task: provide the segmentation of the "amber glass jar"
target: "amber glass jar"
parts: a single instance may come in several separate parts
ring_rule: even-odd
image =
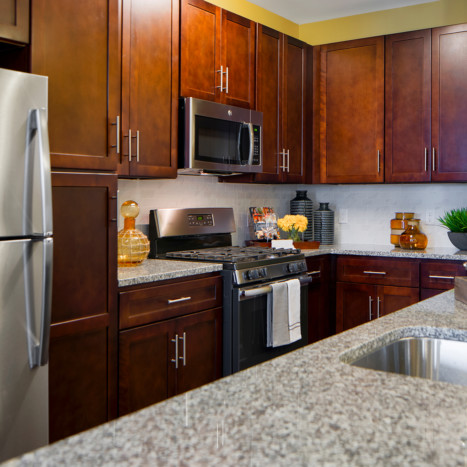
[[[139,205],[135,202],[130,200],[123,203],[121,207],[121,214],[124,218],[124,228],[119,231],[117,240],[118,250],[118,265],[121,267],[127,267],[136,266],[142,263],[147,258],[149,251],[149,242],[146,236],[142,232],[135,228],[135,220],[139,213]]]
[[[390,238],[390,242],[396,247],[400,246],[399,242],[400,236],[405,230],[408,226],[408,220],[413,219],[415,213],[405,212],[395,212],[395,218],[390,220],[391,233]]]
[[[420,220],[418,219],[412,219],[407,221],[408,225],[407,229],[400,235],[400,247],[406,249],[425,249],[427,245],[428,241],[427,236],[423,233],[420,230],[419,224]]]

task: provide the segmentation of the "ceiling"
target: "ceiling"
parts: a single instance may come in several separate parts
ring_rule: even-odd
[[[425,3],[431,3],[438,0],[285,0],[249,0],[250,2],[279,15],[289,20],[298,24],[303,24],[330,19],[355,15],[371,12],[396,8]]]

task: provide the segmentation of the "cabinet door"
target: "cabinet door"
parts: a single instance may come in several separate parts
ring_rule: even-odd
[[[0,3],[0,38],[22,43],[29,43],[29,13],[30,9],[29,0],[2,0]]]
[[[376,309],[376,317],[380,317],[414,304],[419,301],[419,289],[417,288],[405,287],[377,286]]]
[[[186,97],[194,97],[214,101],[219,99],[220,93],[219,89],[221,76],[220,71],[220,45],[221,9],[203,0],[181,0],[181,34],[180,95]]]
[[[376,317],[373,311],[373,300],[376,300],[376,287],[368,284],[359,284],[338,282],[336,289],[336,331],[341,332],[365,323]]]
[[[109,175],[52,173],[53,195],[54,243],[52,309],[49,380],[50,440],[55,441],[105,422],[117,416],[117,323],[116,294],[117,290],[116,205],[117,175]]]
[[[319,121],[320,182],[325,183],[367,183],[383,181],[384,117],[384,37],[377,37],[321,46],[320,60],[319,105]]]
[[[263,163],[263,173],[255,175],[255,181],[272,183],[278,181],[280,144],[280,128],[282,77],[282,34],[262,25],[258,25],[257,38],[257,65],[256,96],[257,110],[263,112],[263,145],[262,149]]]
[[[156,2],[147,0],[125,0],[123,9],[122,118],[123,137],[122,142],[122,160],[124,164],[119,170],[121,174],[133,176],[146,176],[162,178],[175,178],[177,173],[176,134],[178,111],[178,1],[160,0]]]
[[[463,261],[456,262],[444,261],[425,261],[421,263],[421,288],[446,290],[454,288],[454,281],[456,276],[466,276],[466,270],[463,266]]]
[[[432,138],[433,156],[432,181],[467,181],[467,157],[466,153],[467,141],[467,134],[465,124],[465,119],[467,107],[467,24],[432,29],[432,80],[433,84],[432,103]]]
[[[31,29],[32,33],[31,48],[31,72],[49,76],[49,104],[48,111],[51,163],[52,167],[71,169],[115,170],[117,165],[117,130],[116,119],[120,112],[120,55],[119,39],[120,35],[119,0],[98,0],[68,1],[43,0],[34,3],[32,11]]]
[[[309,343],[312,343],[335,334],[335,316],[332,298],[330,294],[334,292],[332,285],[333,279],[331,276],[331,258],[323,256],[315,258],[307,258],[307,271],[312,280],[308,287],[308,331]]]
[[[171,397],[175,394],[175,381],[176,375],[175,362],[171,361],[175,359],[175,320],[169,320],[158,323],[120,332],[119,345],[119,415],[126,414]]]
[[[177,320],[177,334],[179,338],[178,349],[179,360],[177,374],[176,390],[177,394],[190,390],[213,381],[221,376],[222,366],[222,344],[221,339],[222,321],[222,308],[218,308],[192,314]]]
[[[255,96],[255,38],[256,34],[254,22],[225,10],[222,10],[221,49],[221,64],[225,66],[225,74],[222,86],[226,87],[225,92],[221,92],[221,100],[227,104],[253,109]]]
[[[385,104],[385,182],[421,182],[430,180],[431,162],[431,29],[392,35],[386,37]]]
[[[287,169],[283,171],[283,180],[289,183],[303,183],[304,179],[305,145],[305,113],[306,91],[306,45],[290,37],[284,36],[283,77],[284,75],[283,95],[282,128],[283,147],[287,152]]]

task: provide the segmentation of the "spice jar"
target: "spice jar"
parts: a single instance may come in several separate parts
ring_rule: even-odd
[[[395,247],[399,247],[400,235],[405,231],[408,226],[408,220],[414,217],[414,212],[395,212],[395,218],[390,220],[391,233],[390,237],[390,241]]]
[[[419,223],[421,219],[412,219],[407,221],[408,225],[407,229],[400,235],[400,247],[404,249],[425,249],[427,245],[428,240],[426,235],[420,231]]]

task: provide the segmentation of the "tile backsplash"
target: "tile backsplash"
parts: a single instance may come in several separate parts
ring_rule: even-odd
[[[119,180],[119,204],[131,198],[140,205],[140,214],[136,221],[137,224],[148,224],[149,209],[176,207],[233,207],[237,231],[233,236],[233,243],[241,245],[250,238],[248,223],[248,210],[250,206],[269,206],[274,208],[280,217],[288,213],[290,200],[295,197],[297,189],[307,190],[308,196],[313,202],[313,208],[317,209],[320,202],[329,202],[331,209],[335,211],[335,242],[343,244],[366,244],[389,245],[390,231],[389,223],[396,211],[415,212],[417,218],[421,218],[421,229],[428,237],[428,247],[452,247],[446,234],[446,230],[435,220],[447,210],[467,206],[467,184],[461,184],[341,185],[268,185],[219,183],[216,177],[180,176],[175,180]],[[119,215],[119,230],[124,222]]]

